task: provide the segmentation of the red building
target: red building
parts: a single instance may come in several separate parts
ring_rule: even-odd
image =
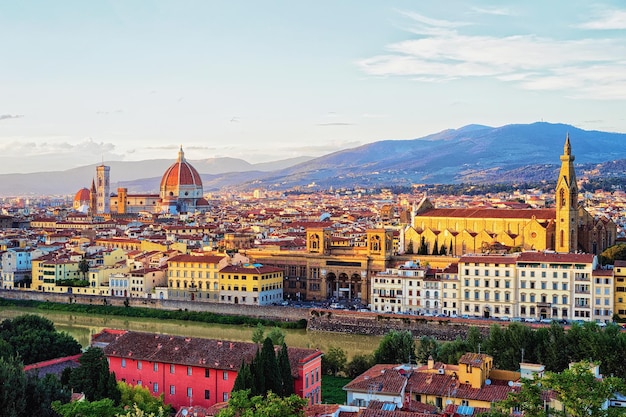
[[[175,407],[195,405],[206,407],[228,400],[239,369],[243,360],[250,364],[260,346],[253,343],[223,341],[219,340],[195,338],[105,329],[102,333],[96,334],[92,339],[92,345],[102,347],[109,362],[110,371],[115,372],[117,379],[133,385],[141,385],[149,389],[152,394],[156,396],[163,394],[165,402]],[[287,348],[294,381],[295,393],[303,398],[308,398],[310,404],[321,403],[321,358],[322,354],[319,350],[296,348]]]

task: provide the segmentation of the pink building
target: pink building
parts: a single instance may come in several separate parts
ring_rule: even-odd
[[[226,341],[104,329],[102,333],[93,336],[92,345],[102,347],[109,362],[110,371],[115,372],[117,379],[133,385],[141,385],[147,388],[156,396],[163,394],[165,402],[176,408],[192,405],[206,407],[228,400],[242,362],[251,362],[260,346],[252,343]],[[287,348],[293,377],[295,393],[303,398],[308,398],[310,404],[321,403],[321,360],[322,352],[313,349]]]

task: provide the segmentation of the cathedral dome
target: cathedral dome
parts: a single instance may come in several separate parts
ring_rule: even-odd
[[[84,203],[89,204],[91,196],[90,190],[87,188],[81,188],[76,194],[74,198],[74,204],[79,203],[80,206]]]
[[[180,187],[197,187],[202,188],[202,182],[199,174],[195,168],[185,160],[183,151],[181,147],[177,161],[166,170],[161,180],[160,189],[162,191],[166,189],[170,190],[177,189]]]
[[[81,211],[85,206],[89,207],[91,196],[91,191],[87,188],[81,188],[76,194],[73,201],[73,209]]]

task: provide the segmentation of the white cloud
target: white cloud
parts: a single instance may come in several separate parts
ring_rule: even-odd
[[[453,22],[428,19],[423,16],[404,12],[408,16],[413,16],[419,24],[432,25],[435,30],[423,29],[419,38],[390,44],[386,47],[387,53],[364,59],[357,63],[363,72],[378,77],[404,76],[420,82],[442,82],[471,77],[491,78],[515,84],[524,89],[537,90],[564,90],[570,97],[604,99],[626,99],[626,62],[615,58],[626,56],[626,42],[616,38],[594,39],[560,40],[532,35],[519,35],[500,37],[484,35],[464,35],[452,28],[464,26]]]
[[[577,27],[584,29],[599,30],[617,30],[626,29],[626,10],[604,10],[594,19],[579,25]]]
[[[476,13],[483,14],[501,16],[513,16],[516,14],[507,8],[500,8],[496,7],[488,8],[473,7],[471,10]]]

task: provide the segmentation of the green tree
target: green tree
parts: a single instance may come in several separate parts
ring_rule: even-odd
[[[252,342],[256,344],[260,344],[264,342],[265,336],[264,338],[265,329],[262,323],[259,322],[253,332],[252,337]]]
[[[89,271],[90,267],[89,263],[85,256],[84,255],[80,261],[79,260],[78,267],[80,273],[81,271],[84,280],[86,279],[86,275]]]
[[[125,408],[126,412],[116,414],[116,417],[163,417],[170,414],[162,409],[152,412],[148,412],[140,408],[137,404],[133,404],[131,407]]]
[[[280,395],[282,388],[281,374],[278,365],[273,343],[271,339],[268,336],[264,341],[261,351],[260,359],[263,364],[263,376],[265,380],[265,390],[266,392],[270,391],[278,395]]]
[[[409,331],[398,331],[392,330],[384,336],[374,354],[374,362],[380,364],[386,364],[409,363],[415,358],[415,342],[412,335]]]
[[[62,417],[115,417],[123,411],[117,407],[111,399],[106,398],[96,401],[75,401],[63,404],[59,400],[52,403],[52,409]]]
[[[346,366],[346,374],[349,378],[353,379],[360,375],[366,371],[373,366],[373,357],[370,355],[356,354],[352,359]]]
[[[431,356],[434,360],[438,360],[438,354],[437,354],[439,346],[438,342],[434,338],[430,336],[421,336],[417,349],[416,359],[417,363],[426,363]]]
[[[626,244],[622,243],[615,245],[608,248],[603,251],[600,256],[600,262],[604,265],[608,264],[613,265],[615,260],[626,260]]]
[[[0,323],[0,339],[5,341],[20,358],[24,364],[30,364],[60,357],[79,354],[81,351],[81,345],[67,333],[57,332],[51,320],[32,314],[27,314],[12,319],[7,319]],[[2,344],[4,351],[8,350],[5,344]],[[45,345],[45,349],[41,348]]]
[[[250,365],[242,361],[241,365],[234,383],[232,391],[237,391],[248,390],[251,392],[256,392],[257,390],[254,385],[255,380],[252,374]]]
[[[414,247],[413,242],[414,241],[410,240],[409,241],[406,248],[406,254],[413,254],[414,250]]]
[[[283,332],[280,328],[275,326],[269,332],[267,337],[269,337],[274,345],[281,346],[284,342],[285,338],[285,334]]]
[[[534,380],[524,379],[521,387],[519,391],[508,393],[507,398],[494,404],[488,412],[480,414],[479,417],[510,417],[513,409],[517,413],[519,413],[525,417],[548,417],[548,413],[545,410],[540,383]]]
[[[470,326],[470,327],[466,336],[467,348],[469,352],[478,353],[480,347],[483,343],[483,337],[479,329],[475,326]]]
[[[278,356],[278,366],[280,371],[281,377],[282,390],[278,394],[283,397],[289,396],[295,393],[294,390],[294,380],[290,363],[288,355],[288,348],[284,342]]]
[[[437,237],[434,242],[432,251],[432,255],[439,255],[439,251],[438,240]]]
[[[122,397],[115,378],[115,374],[110,372],[107,360],[101,348],[89,347],[83,354],[79,360],[80,366],[72,371],[70,375],[70,386],[76,392],[83,392],[89,401],[95,401],[107,398],[113,400],[114,404],[119,404]]]
[[[553,390],[557,395],[559,400],[565,406],[567,415],[574,417],[606,417],[616,415],[620,412],[613,408],[604,409],[605,402],[617,392],[624,392],[626,388],[624,381],[617,377],[607,377],[599,380],[591,370],[591,365],[587,360],[573,364],[570,368],[558,373],[547,372],[541,383],[545,388]]]
[[[14,357],[9,357],[5,358],[0,358],[0,409],[3,416],[10,417],[19,417],[23,416],[26,409],[26,390],[27,384],[26,377],[23,371],[23,364]]]
[[[126,408],[134,410],[135,416],[137,409],[144,413],[159,415],[164,414],[168,415],[173,411],[171,406],[168,404],[164,404],[164,398],[163,394],[156,397],[151,394],[148,388],[138,385],[134,386],[121,381],[116,383],[121,395],[120,407],[124,409]]]
[[[66,403],[70,401],[71,393],[67,387],[63,386],[57,377],[53,374],[48,374],[41,378],[34,375],[27,375],[26,400],[26,406],[25,415],[43,417],[57,417],[57,415],[51,408],[51,403],[58,400],[62,403]]]
[[[327,352],[322,356],[322,373],[329,375],[336,375],[343,370],[347,362],[347,357],[345,351],[339,347],[331,346]]]
[[[234,391],[232,394],[227,407],[219,411],[216,416],[219,417],[304,417],[304,408],[307,404],[307,400],[299,397],[295,394],[288,397],[282,398],[272,392],[265,396],[250,396],[249,391]]]

